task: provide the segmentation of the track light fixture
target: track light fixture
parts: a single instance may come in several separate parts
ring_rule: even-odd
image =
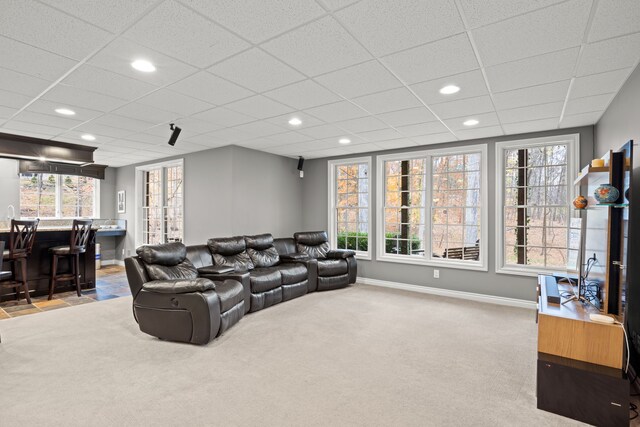
[[[303,169],[304,161],[305,159],[301,156],[299,156],[297,168],[299,171],[300,178],[302,178],[304,177],[304,173]]]
[[[170,129],[172,132],[171,136],[168,142],[169,145],[174,146],[176,142],[181,131],[181,128],[177,126],[173,123],[170,124]]]

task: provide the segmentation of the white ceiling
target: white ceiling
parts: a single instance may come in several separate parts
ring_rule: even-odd
[[[321,157],[585,125],[595,124],[640,60],[640,3],[636,0],[215,0],[3,0],[0,18],[0,131],[68,142],[97,146],[95,161],[114,167],[232,144],[288,156]],[[149,75],[135,70],[129,64],[136,58],[150,59],[158,69]],[[184,129],[175,147],[167,146],[171,121]],[[452,83],[462,88],[456,95],[442,96],[438,89]],[[53,111],[63,106],[77,113],[66,118]],[[295,115],[304,123],[292,128],[287,121]],[[473,128],[461,124],[471,117],[481,122]],[[97,136],[90,144],[79,137],[86,132]],[[339,146],[338,139],[348,137],[353,143]]]

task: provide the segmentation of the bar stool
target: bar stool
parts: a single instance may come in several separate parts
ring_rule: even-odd
[[[81,297],[80,276],[80,265],[79,260],[80,254],[86,253],[86,248],[88,243],[93,220],[74,220],[71,231],[70,244],[67,246],[58,246],[50,248],[49,251],[52,255],[51,279],[48,300],[52,299],[57,281],[74,281],[78,297]],[[59,258],[70,256],[71,273],[58,275],[57,271]]]
[[[5,241],[0,241],[0,281],[9,279],[11,276],[11,272],[9,271],[2,271],[3,259],[3,254],[5,245]],[[2,342],[1,339],[1,334],[0,337],[0,343]]]
[[[29,294],[27,274],[27,259],[31,254],[39,222],[39,218],[35,220],[11,220],[11,225],[9,241],[9,249],[3,251],[3,257],[11,264],[11,279],[4,282],[0,282],[0,285],[14,287],[17,300],[20,294],[19,285],[21,285],[28,303],[31,304],[31,299]],[[17,280],[16,269],[16,264],[20,262],[20,275],[21,281]]]

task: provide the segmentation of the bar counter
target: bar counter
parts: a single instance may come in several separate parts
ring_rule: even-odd
[[[31,296],[48,295],[49,287],[52,257],[48,249],[55,246],[68,246],[70,242],[71,226],[39,226],[36,235],[32,252],[27,261],[27,268],[28,284]],[[95,238],[97,229],[93,228],[89,238],[89,244],[85,253],[80,255],[80,265],[81,285],[82,289],[90,289],[95,287]],[[15,299],[14,289],[10,287],[0,287],[0,301]],[[75,290],[75,286],[70,282],[61,282],[56,285],[55,293]],[[70,272],[70,257],[59,259],[58,272]],[[9,248],[9,230],[5,228],[0,228],[0,241],[5,241],[5,249]],[[2,270],[9,270],[9,263],[5,262]]]

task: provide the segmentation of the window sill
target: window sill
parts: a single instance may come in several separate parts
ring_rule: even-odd
[[[548,274],[561,272],[562,268],[555,269],[536,268],[530,269],[526,268],[510,267],[501,267],[496,269],[496,273],[501,274],[522,276],[531,277],[536,277],[540,274]]]
[[[434,267],[438,267],[462,270],[466,270],[488,272],[488,266],[477,263],[471,263],[448,261],[443,261],[429,260],[417,258],[414,259],[410,258],[387,256],[383,255],[377,255],[376,261],[388,262],[402,264],[407,264]]]

